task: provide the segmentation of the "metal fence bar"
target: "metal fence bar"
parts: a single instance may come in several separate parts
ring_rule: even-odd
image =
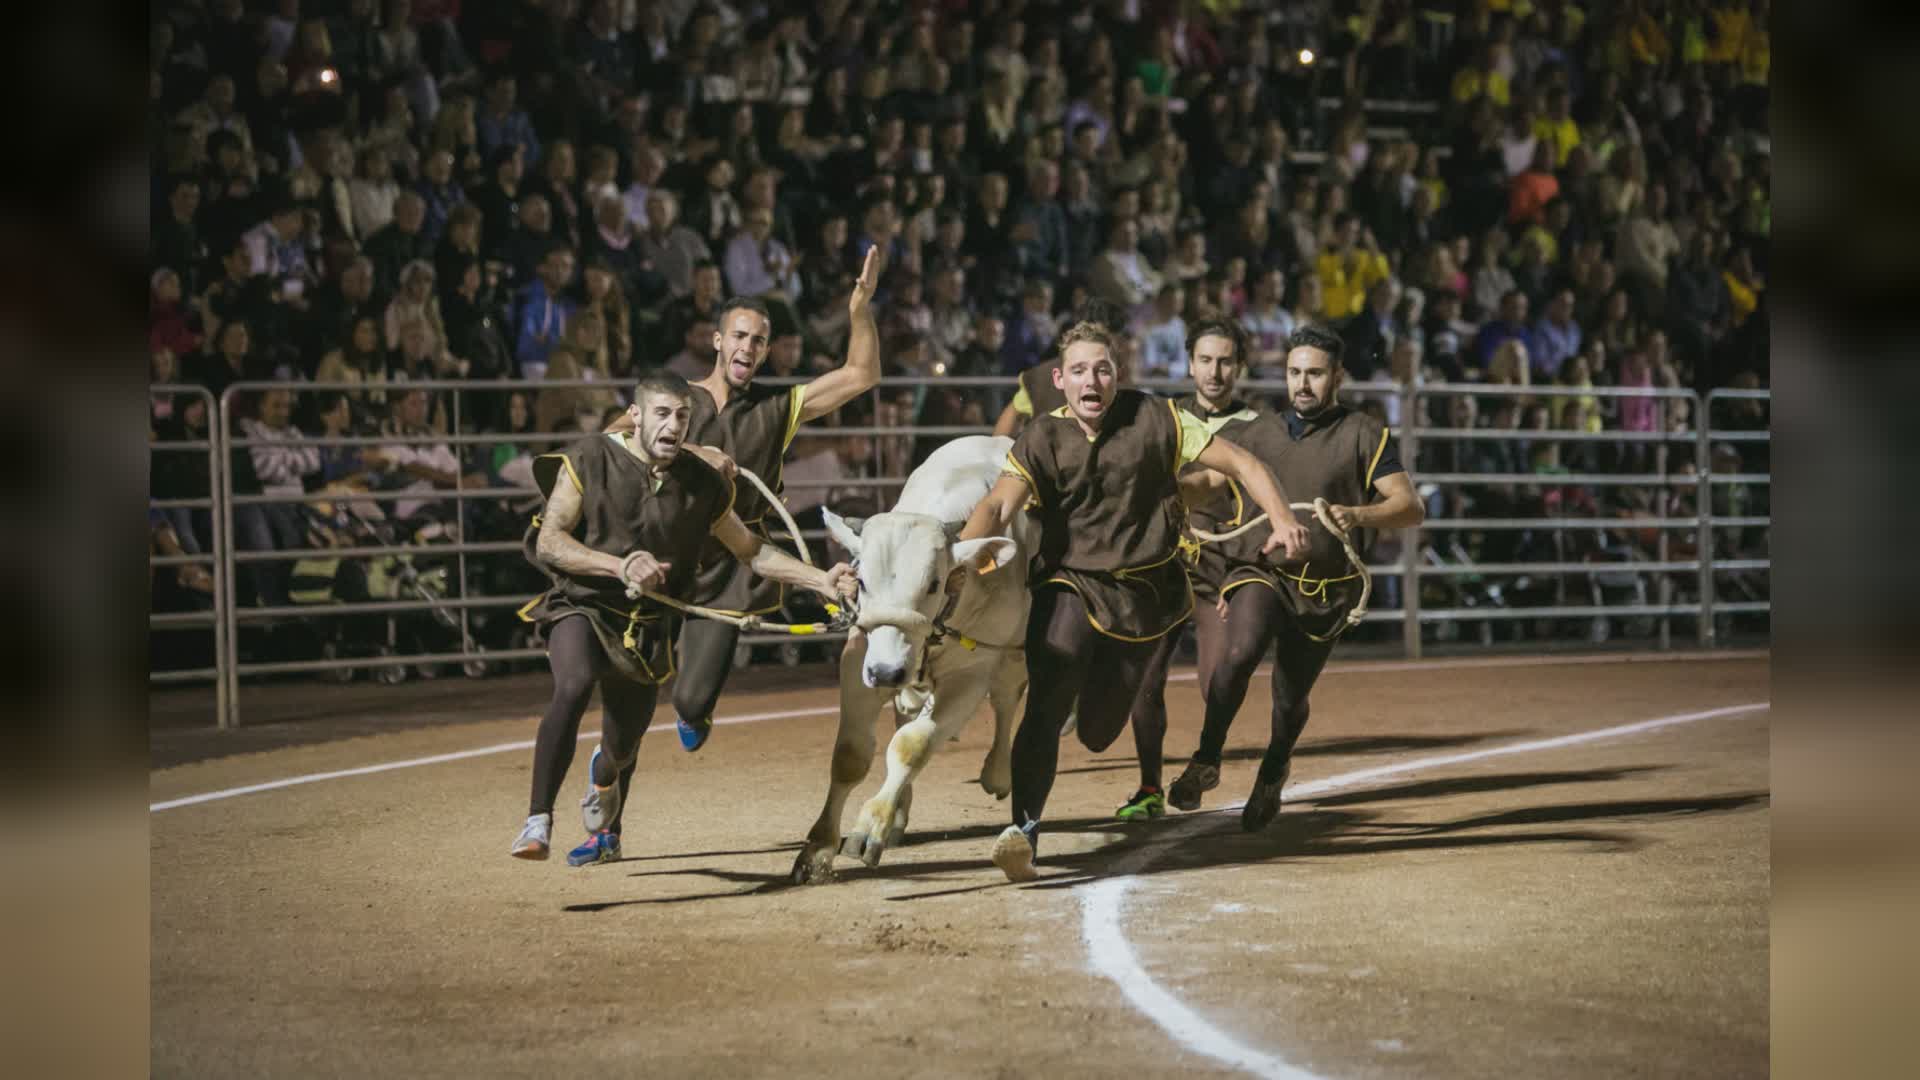
[[[1401,532],[1403,550],[1396,565],[1369,567],[1374,576],[1403,581],[1401,607],[1371,610],[1366,622],[1401,622],[1407,655],[1420,656],[1423,625],[1477,619],[1701,615],[1703,641],[1711,643],[1714,575],[1770,569],[1770,559],[1712,560],[1710,543],[1692,560],[1666,557],[1667,530],[1689,529],[1709,541],[1714,529],[1769,526],[1770,516],[1712,516],[1713,484],[1771,484],[1769,473],[1712,473],[1707,448],[1712,441],[1750,442],[1770,439],[1770,433],[1701,428],[1693,432],[1581,432],[1430,428],[1418,425],[1423,397],[1467,394],[1548,399],[1579,397],[1690,399],[1700,410],[1718,397],[1767,398],[1766,392],[1700,394],[1665,388],[1566,388],[1372,382],[1347,385],[1352,399],[1397,398],[1407,423],[1395,429],[1406,461],[1417,462],[1420,439],[1665,444],[1695,440],[1698,475],[1692,479],[1649,474],[1433,473],[1417,478],[1437,485],[1508,484],[1551,487],[1602,486],[1665,488],[1692,483],[1700,500],[1694,516],[1672,515],[1662,491],[1659,516],[1642,518],[1567,518],[1435,519]],[[157,673],[155,681],[183,681],[216,673],[221,727],[237,724],[239,676],[454,662],[538,659],[541,649],[477,650],[468,616],[475,610],[517,607],[524,597],[470,595],[468,556],[517,554],[521,543],[510,540],[238,552],[232,539],[235,507],[342,502],[453,504],[466,525],[465,507],[476,499],[506,502],[538,498],[534,488],[467,486],[463,471],[450,489],[237,496],[227,463],[233,454],[279,441],[241,437],[234,429],[234,394],[269,389],[368,391],[364,384],[234,384],[215,404],[209,442],[171,445],[168,449],[208,448],[214,497],[154,504],[215,511],[216,543],[210,556],[162,557],[154,565],[212,564],[216,570],[215,611],[165,614],[167,625],[214,625],[217,665],[197,672]],[[238,609],[232,587],[240,565],[407,555],[454,556],[460,583],[449,597]],[[320,616],[387,615],[433,610],[460,613],[460,652],[239,664],[237,638],[239,624]],[[1659,557],[1648,562],[1423,564],[1428,529],[1438,532],[1466,530],[1659,530]],[[1421,609],[1420,580],[1478,576],[1622,574],[1656,574],[1661,604]],[[349,436],[300,440],[312,446],[477,445],[549,446],[569,439],[552,433],[471,434],[460,431],[470,392],[528,390],[521,380],[431,380],[405,384],[404,389],[451,390],[454,430],[445,434]],[[818,424],[803,427],[796,438],[910,440],[986,433],[991,428],[969,425],[834,427]],[[866,469],[878,473],[790,487],[794,490],[894,489],[905,485],[904,463],[877,456]],[[888,379],[874,389],[876,407],[888,399],[885,390],[929,386],[1013,389],[1012,377],[908,376]],[[1698,603],[1670,603],[1671,574],[1697,572],[1706,586]],[[788,645],[841,640],[843,633],[810,638],[757,634],[742,636],[742,645]],[[1250,396],[1285,392],[1284,380],[1242,380],[1241,389]],[[544,382],[535,389],[608,388],[600,379]],[[1186,381],[1155,378],[1136,382],[1141,389],[1190,390]],[[1727,613],[1771,610],[1769,601],[1718,604]],[[760,379],[770,385],[790,385],[810,379]],[[825,530],[803,530],[808,539],[825,538]]]
[[[222,665],[227,627],[220,615],[229,597],[219,562],[219,553],[225,546],[226,532],[217,512],[209,515],[208,551],[197,555],[149,555],[150,568],[165,568],[192,565],[209,566],[212,588],[211,611],[149,612],[149,628],[163,630],[212,629],[214,667],[149,672],[149,685],[203,681],[211,678],[216,687],[216,723],[225,710],[226,704]],[[195,397],[206,405],[209,438],[149,442],[150,452],[173,453],[201,452],[206,454],[209,496],[201,498],[148,499],[149,509],[217,510],[218,479],[223,469],[217,450],[217,404],[211,392],[202,386],[179,384],[153,384],[149,392]]]

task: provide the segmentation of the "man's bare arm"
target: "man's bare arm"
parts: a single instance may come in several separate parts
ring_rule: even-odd
[[[547,500],[536,542],[536,552],[543,563],[564,573],[575,575],[595,575],[620,579],[622,558],[589,548],[573,537],[570,532],[580,521],[583,510],[582,494],[566,476],[558,477]]]
[[[1201,468],[1187,468],[1178,479],[1182,501],[1190,508],[1203,508],[1224,500],[1229,491],[1229,481],[1225,475],[1211,469]]]
[[[806,385],[800,416],[802,422],[819,418],[835,411],[855,397],[872,389],[880,380],[879,336],[870,304],[880,273],[881,245],[876,244],[868,250],[862,272],[855,284],[849,299],[850,328],[846,363],[841,367],[822,375]]]
[[[995,422],[993,432],[995,436],[1011,437],[1016,436],[1020,428],[1021,415],[1010,402],[1003,410]]]
[[[750,532],[734,512],[728,511],[713,528],[712,533],[735,557],[757,574],[768,579],[811,590],[832,601],[842,601],[853,596],[856,579],[849,565],[842,563],[823,571],[804,563]]]
[[[1306,549],[1308,541],[1306,530],[1298,521],[1280,484],[1266,465],[1246,450],[1224,439],[1214,438],[1202,449],[1195,459],[1199,464],[1218,471],[1239,483],[1268,517],[1273,532],[1263,549],[1263,554],[1270,553],[1278,546],[1290,561]]]
[[[1374,529],[1398,529],[1417,525],[1425,521],[1425,510],[1408,473],[1400,472],[1376,479],[1373,489],[1383,497],[1382,502],[1360,506],[1331,506],[1330,513],[1337,525],[1349,530],[1358,527]]]
[[[1025,479],[1019,476],[1003,473],[989,492],[975,507],[959,536],[959,540],[967,540],[1008,535],[1017,516],[1029,498],[1029,487]]]

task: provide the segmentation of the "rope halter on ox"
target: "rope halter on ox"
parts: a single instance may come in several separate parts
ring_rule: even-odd
[[[1350,626],[1357,626],[1366,616],[1371,592],[1371,575],[1357,551],[1349,534],[1335,523],[1330,513],[1331,505],[1325,498],[1317,498],[1310,503],[1292,503],[1291,508],[1295,510],[1310,510],[1319,523],[1341,543],[1349,562],[1363,585],[1358,604],[1344,617]],[[1190,530],[1198,541],[1215,543],[1234,539],[1269,521],[1267,515],[1263,513],[1228,532],[1217,534],[1197,529]]]

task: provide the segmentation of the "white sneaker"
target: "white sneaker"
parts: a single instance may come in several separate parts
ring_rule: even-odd
[[[996,839],[991,856],[992,860],[1012,882],[1025,882],[1034,880],[1038,877],[1034,847],[1027,833],[1018,826],[1008,826]]]
[[[510,850],[512,857],[535,861],[544,861],[549,857],[552,814],[530,815]]]

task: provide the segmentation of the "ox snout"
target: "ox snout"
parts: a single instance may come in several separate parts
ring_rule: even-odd
[[[897,688],[905,684],[907,677],[906,666],[882,661],[870,661],[863,666],[863,678],[869,688]]]

